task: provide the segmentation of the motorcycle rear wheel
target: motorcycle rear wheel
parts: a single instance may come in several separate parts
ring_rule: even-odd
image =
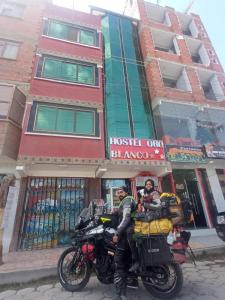
[[[183,275],[182,270],[179,264],[174,263],[167,265],[163,265],[155,267],[151,267],[151,273],[155,274],[154,278],[151,276],[142,276],[141,278],[144,286],[151,295],[157,298],[162,299],[172,299],[177,296],[180,292],[182,288],[183,282]]]
[[[90,265],[84,258],[81,252],[73,247],[69,247],[71,248],[66,249],[61,255],[58,262],[57,268],[57,272],[59,280],[64,289],[71,292],[77,292],[82,290],[87,284],[90,278],[91,273],[91,269]]]

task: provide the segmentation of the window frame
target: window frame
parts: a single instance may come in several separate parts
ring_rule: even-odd
[[[16,60],[18,56],[20,45],[20,43],[15,41],[5,39],[1,39],[0,37],[0,44],[1,42],[3,43],[3,47],[2,52],[0,49],[0,59]],[[17,46],[17,50],[16,57],[14,58],[5,57],[4,54],[8,45],[15,45]]]
[[[98,33],[96,29],[93,29],[77,25],[71,23],[67,23],[60,20],[52,19],[44,19],[43,30],[42,35],[47,37],[50,38],[58,40],[65,41],[70,43],[77,44],[89,47],[99,48],[99,44]],[[77,40],[72,40],[67,37],[67,39],[55,37],[49,34],[50,30],[51,23],[55,23],[62,24],[66,26],[67,26],[69,33],[69,28],[73,28],[77,30]],[[80,40],[81,35],[81,31],[84,31],[93,33],[94,37],[94,44],[90,44],[82,43]],[[67,35],[68,37],[68,32]]]
[[[63,58],[49,55],[43,55],[39,58],[37,66],[36,77],[39,78],[46,80],[51,80],[53,81],[66,83],[70,84],[74,84],[83,85],[91,87],[98,87],[99,85],[99,81],[97,64],[90,63],[81,61]],[[64,63],[69,63],[77,66],[76,75],[77,81],[71,81],[62,79],[64,78],[51,77],[47,77],[43,76],[44,72],[44,67],[46,63],[46,59],[50,59]],[[93,73],[93,84],[81,82],[78,81],[78,68],[79,66],[90,67],[92,67]]]
[[[62,136],[81,137],[94,138],[94,137],[98,138],[100,136],[99,131],[100,133],[99,124],[99,113],[98,113],[96,108],[88,108],[79,106],[75,106],[56,104],[47,103],[34,101],[32,106],[28,124],[27,132],[30,133],[39,134],[43,134],[57,136]],[[37,129],[37,123],[38,111],[39,107],[55,108],[55,109],[59,110],[68,111],[72,111],[73,113],[73,130],[75,131],[67,132],[56,130],[57,121],[58,117],[58,113],[57,111],[55,125],[55,130],[53,130]],[[92,122],[93,132],[89,134],[75,132],[76,128],[76,112],[89,112],[93,114],[93,124]]]
[[[4,16],[13,18],[22,19],[24,14],[25,8],[26,6],[22,4],[18,3],[17,3],[14,1],[6,1],[2,3],[0,3],[0,16]],[[8,14],[3,14],[3,10],[9,8],[7,7],[8,5],[12,7],[11,8],[14,12],[18,6],[19,7],[23,9],[22,14],[17,16],[12,15]]]

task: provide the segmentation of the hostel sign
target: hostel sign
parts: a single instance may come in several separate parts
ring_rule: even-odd
[[[143,160],[147,161],[152,160],[165,160],[164,146],[162,141],[158,140],[144,139],[131,138],[111,137],[110,140],[110,158],[114,160]]]

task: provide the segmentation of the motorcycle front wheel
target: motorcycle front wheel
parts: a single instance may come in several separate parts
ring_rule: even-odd
[[[177,296],[180,292],[182,288],[183,282],[183,274],[180,265],[173,263],[173,264],[157,266],[151,267],[151,276],[142,276],[141,278],[144,286],[151,295],[157,298],[162,299],[172,299]]]
[[[58,262],[57,268],[57,272],[59,280],[64,289],[71,292],[77,292],[82,290],[87,284],[90,278],[91,272],[91,268],[89,263],[85,260],[83,255],[80,250],[73,247],[69,247],[71,248],[66,249],[61,255]]]

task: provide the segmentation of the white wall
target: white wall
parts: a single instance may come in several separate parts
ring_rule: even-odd
[[[213,195],[216,205],[218,212],[224,212],[225,210],[225,202],[219,181],[216,171],[213,167],[209,167],[206,169],[209,181]]]
[[[4,226],[3,244],[3,254],[10,252],[9,251],[9,247],[12,239],[14,226],[16,214],[17,206],[18,202],[18,198],[20,186],[20,178],[17,178],[16,181],[15,188],[16,186],[14,200],[11,205],[10,208],[10,215],[9,213],[8,218],[5,228]]]

